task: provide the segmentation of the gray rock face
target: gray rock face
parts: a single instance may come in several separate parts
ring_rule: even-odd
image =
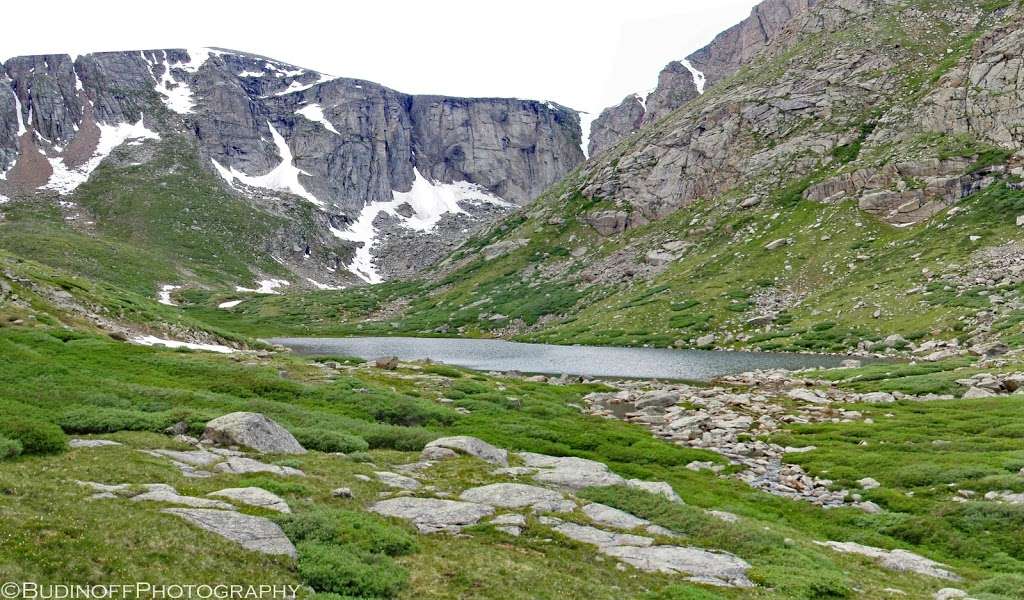
[[[644,123],[655,122],[700,95],[695,80],[695,76],[681,61],[672,61],[659,74],[657,87],[648,96],[646,102],[646,111],[643,118]]]
[[[243,446],[263,453],[284,454],[302,454],[306,451],[291,433],[272,420],[259,413],[236,412],[224,415],[210,421],[205,428],[202,439],[207,442],[220,445],[234,445]]]
[[[593,156],[614,145],[641,128],[646,110],[644,102],[638,95],[632,94],[623,99],[618,105],[606,108],[599,115],[591,124],[588,146],[588,155]]]
[[[212,532],[236,543],[247,549],[271,555],[286,555],[294,558],[296,554],[295,548],[278,525],[265,518],[247,515],[229,511],[209,509],[172,509],[163,509],[164,513],[176,515],[203,529]]]
[[[491,506],[478,503],[429,498],[400,497],[384,500],[373,504],[369,510],[378,514],[410,520],[421,533],[449,532],[454,533],[460,531],[462,527],[474,524],[484,517],[493,514],[494,510]]]
[[[608,486],[625,484],[625,480],[608,469],[606,464],[595,461],[574,457],[558,457],[526,452],[517,453],[528,467],[537,468],[537,472],[533,475],[533,480],[572,490],[577,490],[592,486]]]
[[[333,231],[345,231],[369,203],[392,201],[396,192],[409,192],[418,174],[439,185],[465,181],[513,205],[525,204],[584,160],[577,112],[550,102],[500,98],[479,99],[408,95],[368,81],[330,76],[247,53],[205,48],[94,53],[75,57],[60,55],[16,57],[0,65],[0,192],[10,196],[43,188],[69,193],[53,184],[60,168],[85,169],[102,139],[109,142],[113,127],[138,123],[159,137],[182,137],[198,148],[201,162],[235,192],[261,204],[281,204],[281,196],[314,203],[318,232],[293,244],[310,252],[336,238]],[[459,243],[462,229],[476,230],[475,222],[469,227],[449,227],[441,245],[428,235],[430,252],[417,262],[394,264],[396,270],[413,269],[445,253],[446,243]],[[507,210],[475,212],[470,220],[493,220]],[[338,281],[339,276],[322,273],[318,280]],[[422,256],[407,244],[401,250]]]

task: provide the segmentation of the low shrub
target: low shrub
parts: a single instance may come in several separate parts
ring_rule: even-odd
[[[457,369],[446,365],[434,364],[432,365],[427,365],[423,367],[423,372],[434,374],[450,378],[459,378],[463,376],[463,373]]]
[[[109,407],[80,406],[69,410],[59,418],[58,423],[65,432],[72,433],[107,433],[119,431],[160,431],[174,423],[176,419],[167,413],[157,413]]]
[[[322,508],[299,513],[283,515],[276,519],[292,542],[314,542],[326,544],[345,545],[353,546],[364,552],[397,556],[410,554],[416,550],[415,537],[403,529],[363,512]]]
[[[16,417],[6,416],[0,419],[0,435],[21,444],[24,454],[44,454],[61,452],[65,450],[67,446],[65,433],[56,425],[46,421]]]
[[[317,591],[335,593],[344,596],[362,598],[393,598],[408,584],[408,572],[387,556],[367,553],[350,546],[341,546],[311,542],[303,542],[297,546],[298,554],[298,571],[303,580]]]
[[[359,432],[372,449],[390,449],[402,451],[421,451],[426,444],[439,436],[427,430],[418,428],[392,426],[367,427],[367,431]]]
[[[345,453],[366,451],[369,447],[367,441],[358,436],[341,432],[315,428],[298,428],[291,431],[295,437],[305,448],[325,452],[340,452]]]
[[[284,495],[307,496],[311,494],[310,488],[300,483],[293,481],[284,481],[268,477],[257,476],[244,478],[238,482],[237,487],[259,487],[278,495]]]
[[[22,453],[23,449],[21,442],[5,437],[0,437],[0,460],[14,458],[18,456]]]

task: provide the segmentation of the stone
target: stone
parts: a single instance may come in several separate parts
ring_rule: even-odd
[[[417,490],[421,485],[419,481],[413,478],[386,471],[377,471],[375,474],[380,482],[389,487],[406,490]]]
[[[73,438],[68,441],[68,446],[73,449],[78,448],[94,448],[112,446],[121,446],[121,443],[109,440],[99,439],[83,439]]]
[[[377,514],[409,520],[422,533],[450,532],[455,533],[465,526],[475,524],[482,518],[493,514],[494,508],[484,504],[431,498],[399,497],[380,501],[372,505],[369,510]]]
[[[667,482],[661,482],[647,481],[635,479],[629,479],[624,483],[629,487],[643,490],[652,494],[660,495],[673,502],[680,503],[684,503],[681,498]]]
[[[858,485],[863,489],[868,490],[877,488],[881,485],[878,481],[874,479],[869,477],[865,477],[857,481]]]
[[[860,368],[862,365],[862,361],[855,359],[845,359],[840,362],[840,368]]]
[[[224,462],[217,464],[213,469],[218,472],[235,474],[258,473],[263,472],[286,476],[305,476],[304,472],[298,469],[290,467],[268,464],[246,457],[230,457]]]
[[[354,497],[353,493],[350,488],[346,487],[340,487],[332,490],[330,494],[334,497],[343,498],[350,498]]]
[[[864,403],[881,404],[886,404],[895,402],[895,398],[894,395],[888,392],[870,392],[859,395],[859,401]]]
[[[640,395],[634,403],[635,407],[639,409],[650,407],[666,408],[679,403],[680,397],[678,392],[659,390],[653,390]]]
[[[764,246],[765,249],[771,251],[783,247],[792,243],[792,240],[786,238],[782,238],[771,241]]]
[[[477,457],[487,462],[505,467],[508,467],[508,451],[489,444],[477,438],[469,436],[450,436],[436,439],[428,443],[424,449],[440,447]]]
[[[488,505],[503,508],[522,508],[539,504],[556,503],[561,503],[564,499],[563,495],[555,491],[537,486],[515,483],[496,483],[488,485],[467,489],[459,496],[460,500]]]
[[[747,209],[752,208],[758,205],[762,202],[761,198],[756,196],[752,196],[745,199],[738,205],[740,209]]]
[[[701,583],[720,586],[748,588],[755,587],[746,574],[751,564],[733,555],[722,552],[713,552],[697,548],[676,546],[660,546],[640,547],[635,546],[615,546],[603,549],[604,553],[643,571],[687,575],[689,580]]]
[[[828,547],[838,552],[862,555],[874,559],[882,566],[889,569],[902,572],[910,572],[942,579],[953,580],[961,580],[959,576],[949,570],[943,565],[925,557],[900,549],[888,550],[867,546],[852,542],[843,542],[830,541],[815,543]]]
[[[245,487],[243,488],[228,488],[209,493],[208,496],[213,496],[222,497],[251,506],[262,508],[273,511],[284,513],[291,513],[291,510],[287,502],[275,494],[259,487]]]
[[[530,467],[536,468],[537,472],[533,476],[533,480],[573,490],[577,490],[592,486],[609,486],[625,484],[625,480],[619,476],[609,471],[605,464],[595,461],[574,457],[558,457],[526,452],[516,454]]]
[[[202,439],[207,442],[225,446],[243,446],[262,453],[281,454],[302,454],[306,451],[291,433],[272,420],[261,414],[249,412],[234,412],[214,419],[207,423]]]
[[[963,399],[973,399],[989,397],[999,395],[995,392],[986,388],[976,387],[970,387],[962,396]]]
[[[393,370],[397,369],[399,361],[398,357],[394,356],[386,356],[384,357],[380,357],[374,360],[373,363],[376,368],[386,370]]]
[[[285,555],[296,558],[295,548],[279,526],[268,519],[229,511],[209,509],[191,509],[171,508],[162,510],[161,512],[178,516],[203,529],[221,536],[238,544],[247,549],[271,555]]]
[[[581,511],[585,514],[596,524],[612,528],[629,530],[650,525],[649,521],[626,512],[603,504],[596,503],[592,503],[583,506]]]
[[[709,346],[715,343],[717,337],[713,334],[706,334],[706,335],[698,337],[695,342],[696,347],[702,347]]]
[[[933,595],[933,600],[955,600],[968,598],[967,592],[954,588],[942,588]]]
[[[525,526],[527,522],[525,516],[518,514],[502,514],[504,515],[499,515],[490,520],[490,524],[502,525]]]
[[[180,495],[172,486],[164,484],[145,484],[146,492],[131,497],[131,501],[136,502],[148,501],[178,504],[195,508],[207,508],[212,509],[235,510],[232,505],[222,501]]]
[[[453,450],[439,446],[428,446],[423,449],[420,455],[420,459],[427,461],[445,460],[451,458],[455,458],[458,454]]]
[[[713,510],[709,510],[708,514],[722,521],[730,523],[735,523],[740,521],[739,517],[732,513],[724,511]]]

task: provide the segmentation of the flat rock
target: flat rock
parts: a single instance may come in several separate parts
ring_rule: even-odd
[[[265,472],[285,476],[305,476],[304,472],[295,468],[264,463],[257,460],[245,457],[230,457],[225,461],[217,464],[213,470],[223,473],[243,474]]]
[[[265,509],[283,513],[291,513],[291,510],[287,502],[275,494],[259,487],[246,487],[242,488],[228,488],[209,493],[208,496],[215,496],[227,498],[236,502]]]
[[[208,422],[202,436],[203,440],[217,445],[230,446],[234,445],[247,447],[259,452],[277,454],[301,454],[307,452],[292,434],[275,422],[262,414],[249,412],[237,412],[224,415]]]
[[[595,503],[591,503],[582,507],[582,510],[591,520],[600,525],[621,529],[629,530],[650,525],[649,521],[626,512],[603,504]]]
[[[439,446],[428,446],[423,449],[420,456],[422,460],[427,461],[445,460],[456,457],[458,454],[453,450]]]
[[[93,448],[109,446],[120,446],[123,444],[111,440],[99,439],[83,439],[75,438],[69,440],[68,445],[71,449],[78,448]]]
[[[574,457],[558,457],[526,452],[516,454],[530,467],[539,469],[533,476],[534,480],[573,490],[577,490],[592,486],[607,486],[622,485],[626,483],[623,478],[611,472],[605,464],[596,461]]]
[[[502,508],[520,508],[539,505],[546,506],[557,506],[566,500],[559,492],[537,486],[515,483],[497,483],[465,490],[460,496],[460,500],[479,503]]]
[[[815,542],[820,545],[827,546],[838,552],[861,555],[874,559],[884,567],[897,571],[914,573],[949,580],[961,580],[959,576],[948,570],[940,563],[905,550],[886,550],[850,542],[827,541],[829,542]]]
[[[372,505],[368,510],[378,514],[410,520],[421,533],[450,532],[454,533],[460,531],[462,527],[476,523],[482,518],[493,514],[494,508],[485,504],[430,498],[400,497],[380,501]]]
[[[398,489],[409,490],[413,490],[417,489],[422,485],[419,481],[413,478],[391,472],[383,471],[374,472],[380,482],[387,486]]]
[[[161,449],[142,450],[151,456],[168,458],[174,461],[196,467],[205,467],[223,461],[224,457],[218,454],[204,450],[181,451]]]
[[[526,524],[526,517],[519,514],[502,514],[504,515],[499,515],[490,520],[489,523],[496,525],[525,526]]]
[[[630,479],[625,482],[628,487],[640,489],[652,494],[661,495],[673,502],[682,503],[684,502],[673,489],[669,483],[665,482],[646,481],[635,479]]]
[[[644,571],[667,573],[677,573],[687,575],[689,580],[700,583],[721,586],[749,588],[755,586],[745,575],[750,566],[747,562],[731,554],[709,551],[697,548],[665,545],[661,546],[640,547],[627,545],[604,547],[601,552]]]
[[[549,517],[541,517],[540,522],[551,527],[555,531],[575,541],[594,545],[600,548],[611,546],[651,546],[654,542],[653,538],[629,534],[606,531],[595,527],[568,522]]]
[[[278,525],[266,518],[242,514],[223,510],[169,508],[161,512],[176,515],[199,527],[237,543],[247,549],[271,555],[286,555],[294,558],[296,554],[295,548]]]
[[[136,502],[148,501],[178,504],[195,508],[200,508],[230,510],[236,510],[231,504],[217,500],[180,495],[173,487],[165,484],[148,484],[144,486],[148,491],[131,497],[131,501]]]
[[[477,457],[487,462],[505,467],[508,466],[508,451],[494,446],[474,437],[468,436],[453,436],[435,439],[425,446],[424,451],[431,448],[443,448]]]

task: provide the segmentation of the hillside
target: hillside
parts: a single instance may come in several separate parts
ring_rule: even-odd
[[[359,324],[360,331],[489,335],[562,343],[864,352],[923,346],[923,355],[945,348],[952,354],[1000,340],[1014,347],[1021,345],[1019,215],[1024,213],[1019,161],[1023,143],[1015,127],[1021,86],[1012,62],[1021,48],[1019,7],[1015,3],[824,2],[793,21],[749,64],[676,111],[601,154],[544,194],[536,203],[472,239],[445,261],[443,274],[431,281],[356,294],[394,303],[381,324]],[[264,300],[273,315],[295,311],[323,319],[305,330],[346,331],[346,313],[330,313],[332,304],[314,297]],[[260,303],[238,310],[245,320],[273,328],[275,318],[262,319]]]

